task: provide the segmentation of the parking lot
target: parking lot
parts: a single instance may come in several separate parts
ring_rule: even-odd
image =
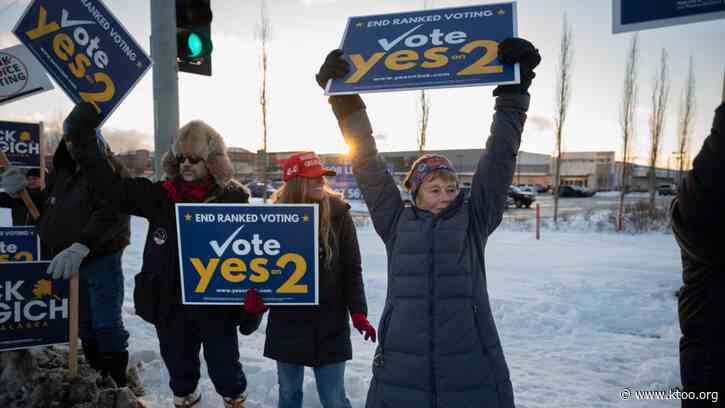
[[[586,198],[559,198],[559,215],[567,214],[572,215],[585,212],[590,210],[609,209],[616,209],[619,203],[619,192],[605,192],[603,193],[598,193],[592,197]],[[540,205],[542,218],[548,218],[553,217],[554,209],[554,197],[550,192],[536,195],[536,202],[529,208],[518,208],[512,207],[507,210],[504,215],[505,218],[525,218],[535,217],[537,203]],[[629,193],[625,198],[625,203],[634,203],[640,201],[649,199],[648,193]],[[657,207],[668,207],[673,196],[657,196]]]

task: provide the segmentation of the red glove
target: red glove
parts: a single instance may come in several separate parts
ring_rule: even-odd
[[[360,333],[365,335],[365,340],[371,339],[372,342],[376,342],[376,331],[374,327],[370,324],[366,317],[365,313],[356,312],[358,313],[352,313],[351,317],[353,322],[353,325]]]
[[[257,291],[257,290],[252,288],[246,291],[244,302],[244,309],[246,313],[254,315],[259,314],[266,312],[268,308],[265,304],[262,298]]]

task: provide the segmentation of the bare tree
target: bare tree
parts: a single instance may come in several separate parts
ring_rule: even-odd
[[[660,65],[654,77],[653,90],[651,95],[652,101],[652,109],[649,121],[650,128],[649,185],[650,216],[655,214],[656,179],[657,179],[656,170],[657,163],[659,156],[663,130],[665,126],[665,120],[669,97],[670,83],[668,71],[667,53],[664,48],[661,54]]]
[[[430,109],[431,106],[430,99],[425,90],[421,90],[418,106],[419,115],[418,130],[418,138],[417,140],[419,155],[425,154],[427,138],[427,131]],[[430,0],[424,0],[423,8],[427,10],[430,6]]]
[[[563,21],[561,41],[560,42],[560,54],[558,62],[556,95],[555,100],[557,112],[557,116],[554,120],[554,126],[556,138],[555,166],[554,173],[554,223],[558,222],[559,191],[561,175],[561,163],[563,131],[568,111],[568,107],[571,97],[571,68],[574,52],[572,42],[573,36],[571,27],[565,13]]]
[[[419,154],[424,154],[426,149],[427,134],[427,130],[429,118],[430,109],[431,105],[429,98],[425,91],[426,90],[421,90],[419,102],[419,111],[420,115],[419,119],[418,140],[418,146]]]
[[[622,231],[624,226],[624,199],[628,189],[628,170],[630,159],[630,151],[635,135],[635,112],[637,101],[637,83],[638,47],[638,34],[635,34],[632,40],[627,55],[627,61],[625,71],[622,108],[620,121],[622,128],[623,154],[620,186],[621,190],[619,206],[618,224],[617,227],[618,231]]]
[[[695,81],[693,61],[693,57],[690,57],[688,77],[687,78],[680,103],[677,151],[678,165],[678,187],[681,183],[682,179],[682,175],[685,169],[685,158],[688,156],[689,140],[694,124],[694,119],[696,107]]]
[[[264,185],[263,194],[263,198],[266,203],[266,192],[268,181],[268,169],[269,165],[268,154],[268,122],[269,100],[269,81],[268,77],[269,67],[269,43],[271,35],[271,23],[269,17],[265,0],[261,0],[260,5],[260,20],[256,30],[256,35],[259,41],[260,51],[260,68],[261,72],[260,101],[262,116],[262,142],[261,157],[258,157],[259,162],[257,166],[260,173],[261,180]]]

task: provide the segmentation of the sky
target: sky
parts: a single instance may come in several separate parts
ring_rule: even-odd
[[[612,34],[612,1],[518,0],[518,35],[532,41],[544,57],[530,91],[532,98],[521,150],[547,154],[554,153],[555,141],[553,126],[559,46],[564,14],[572,26],[574,56],[569,113],[564,129],[563,148],[569,151],[622,151],[620,115],[626,52],[633,33]],[[422,10],[424,0],[266,0],[272,28],[272,39],[269,45],[269,151],[314,150],[321,153],[346,151],[338,127],[322,92],[313,78],[328,52],[339,46],[349,16]],[[180,125],[194,119],[204,120],[221,133],[228,145],[256,151],[262,147],[262,116],[260,104],[260,49],[254,32],[260,21],[260,1],[212,0],[213,75],[209,77],[179,73]],[[725,50],[721,42],[725,35],[725,19],[640,31],[639,96],[634,154],[636,161],[645,162],[648,149],[648,123],[652,85],[662,48],[668,51],[671,82],[671,93],[662,146],[663,163],[675,147],[679,106],[691,56],[694,60],[697,111],[692,146],[697,151],[712,125],[713,111],[721,103],[725,66]],[[431,101],[427,145],[430,149],[481,148],[487,138],[493,109],[492,87],[429,90]],[[363,95],[380,150],[416,150],[419,91]],[[104,131],[120,135],[111,143],[116,151],[153,146],[153,107],[152,74],[150,70],[104,125]],[[0,120],[58,121],[72,109],[72,102],[58,89],[0,107]],[[148,1],[104,0],[106,4],[144,48],[150,53],[150,6]],[[11,31],[30,0],[0,0],[0,49],[18,43]],[[453,7],[495,2],[452,0],[427,0],[430,8]]]

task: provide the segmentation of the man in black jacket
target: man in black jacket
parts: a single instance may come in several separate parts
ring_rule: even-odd
[[[122,319],[122,309],[124,294],[124,281],[122,267],[122,254],[130,239],[129,215],[121,213],[103,201],[89,182],[87,173],[80,168],[75,160],[72,143],[66,138],[58,147],[53,157],[53,169],[47,179],[47,199],[40,210],[41,216],[38,222],[38,231],[41,242],[42,259],[53,259],[47,272],[55,279],[67,279],[79,273],[79,334],[86,359],[89,364],[104,375],[108,374],[120,386],[126,386],[126,371],[128,360],[127,341],[129,336]],[[114,164],[114,170],[120,174],[124,171],[122,165],[111,157],[110,152],[104,147],[105,160]]]
[[[31,168],[25,175],[20,169],[11,167],[7,169],[0,178],[0,186],[5,192],[0,194],[0,208],[11,208],[12,225],[17,226],[35,225],[38,222],[32,217],[24,202],[15,194],[20,192],[23,188],[27,189],[31,199],[37,208],[41,208],[45,200],[46,196],[42,188],[42,181],[39,168]]]
[[[725,256],[721,243],[722,233],[725,229],[725,183],[720,179],[725,172],[725,102],[717,109],[711,132],[693,163],[693,168],[686,176],[672,205],[672,227],[681,250],[684,284],[679,292],[678,307],[681,331],[680,354],[681,380],[685,391],[724,391],[725,387]],[[712,407],[719,403],[711,394],[709,398],[696,400],[690,399],[682,401],[682,407]]]
[[[67,135],[76,147],[77,158],[82,170],[88,173],[91,186],[112,205],[121,211],[146,218],[149,224],[141,271],[135,278],[134,301],[137,314],[155,326],[158,335],[161,355],[170,375],[169,383],[174,395],[174,403],[177,408],[192,408],[200,405],[201,396],[198,386],[200,375],[199,353],[202,345],[211,380],[227,408],[243,408],[246,397],[246,379],[239,360],[237,325],[241,334],[250,334],[259,326],[264,306],[254,311],[250,306],[261,304],[261,299],[255,291],[247,291],[244,309],[232,306],[204,305],[185,305],[181,303],[180,271],[175,212],[175,203],[247,203],[249,195],[245,188],[231,178],[233,170],[223,139],[213,128],[200,121],[193,121],[182,127],[173,145],[173,152],[166,153],[162,159],[162,165],[167,177],[165,181],[153,182],[145,178],[122,178],[114,173],[99,148],[94,131],[101,121],[92,105],[86,103],[77,105],[66,120]]]

